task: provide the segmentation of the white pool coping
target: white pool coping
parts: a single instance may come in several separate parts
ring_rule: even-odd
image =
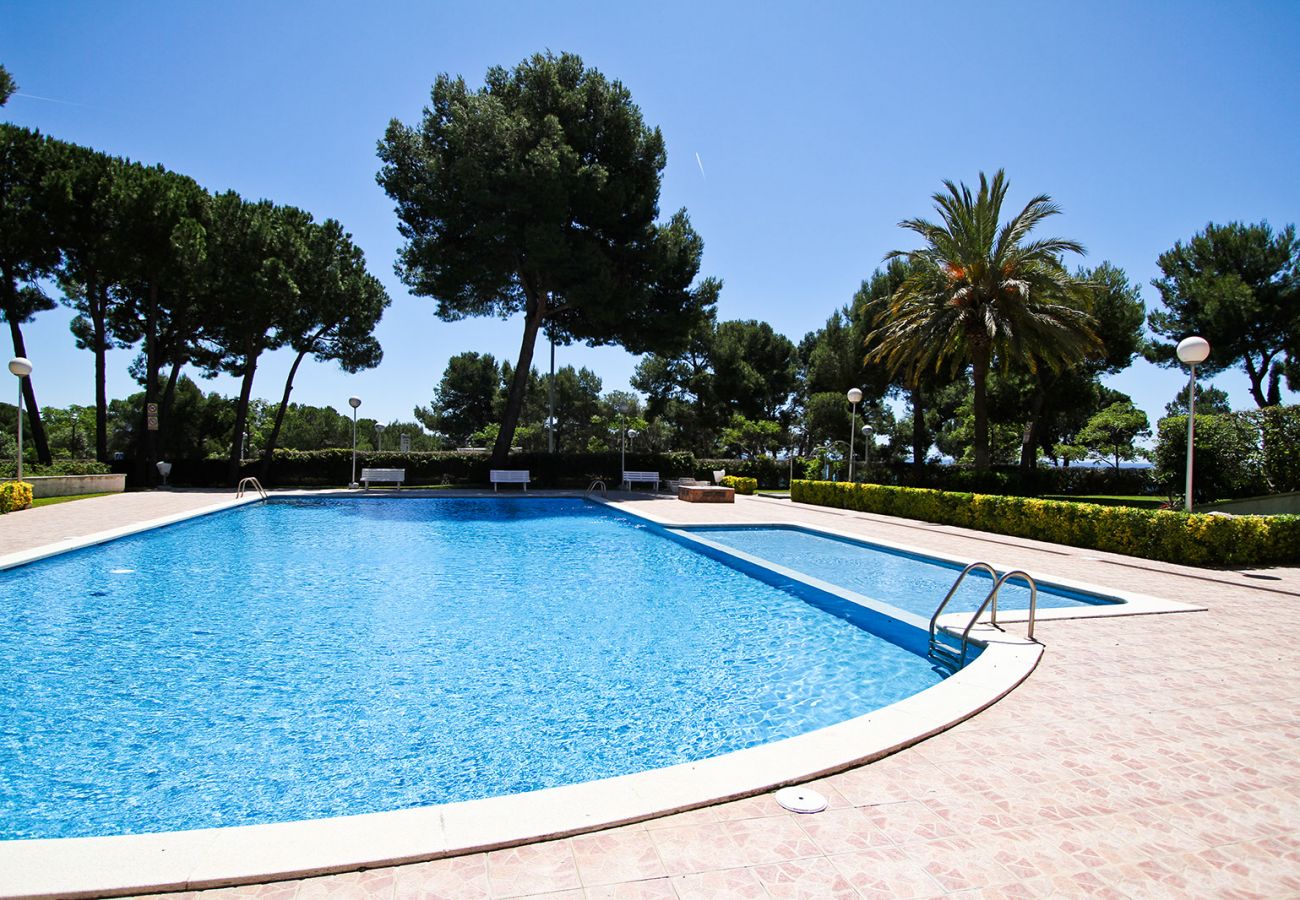
[[[981,624],[971,635],[986,647],[974,661],[939,684],[869,714],[799,736],[697,762],[521,794],[395,811],[304,821],[123,836],[0,841],[0,894],[5,897],[80,898],[195,889],[263,882],[427,860],[518,845],[629,823],[746,796],[840,771],[879,758],[938,733],[992,705],[1028,677],[1041,657],[1043,646]],[[253,502],[251,497],[0,557],[0,569]],[[1197,607],[1045,577],[1043,582],[1122,598],[1128,613],[1193,610]],[[871,600],[768,563],[756,563],[791,579],[877,609]],[[620,506],[619,510],[673,529],[699,526]],[[936,553],[874,541],[882,545],[934,558]],[[811,528],[860,541],[860,535]],[[1002,621],[1013,621],[1015,611],[1002,611]],[[1076,613],[1072,610],[1042,610],[1040,619],[1054,612]],[[965,619],[945,616],[943,624]]]

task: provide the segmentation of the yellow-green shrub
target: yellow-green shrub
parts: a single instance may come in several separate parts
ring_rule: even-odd
[[[26,482],[11,481],[0,484],[0,515],[14,510],[23,509],[31,505],[33,500],[32,485]]]
[[[838,482],[794,481],[791,493],[793,501],[921,520],[1190,565],[1250,565],[1300,562],[1300,516],[1225,516],[1059,501]]]
[[[721,479],[721,486],[731,487],[739,494],[753,494],[759,485],[757,479],[749,477],[728,475]]]

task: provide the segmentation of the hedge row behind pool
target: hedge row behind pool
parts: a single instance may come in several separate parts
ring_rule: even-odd
[[[1300,516],[1225,516],[1058,501],[864,484],[796,480],[792,486],[792,501],[921,520],[1183,564],[1206,566],[1223,566],[1300,563]]]

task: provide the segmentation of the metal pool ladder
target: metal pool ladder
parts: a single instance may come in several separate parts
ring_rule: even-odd
[[[256,477],[249,476],[242,479],[238,485],[236,494],[237,498],[242,497],[248,488],[255,490],[263,500],[267,499],[267,494]]]
[[[930,619],[928,656],[956,671],[965,665],[969,647],[969,635],[974,625],[986,609],[990,609],[989,623],[996,626],[998,594],[1003,585],[1013,578],[1019,578],[1027,584],[1030,590],[1030,598],[1027,635],[1033,641],[1036,613],[1037,587],[1033,578],[1022,570],[1012,570],[1000,576],[990,564],[978,561],[965,566]],[[937,621],[967,575],[977,569],[986,571],[993,580],[993,585],[981,604],[968,622],[960,637],[960,651],[940,641]]]
[[[602,498],[607,498],[607,489],[604,481],[600,479],[595,479],[587,489],[584,496],[586,498],[590,498],[594,492],[599,491]]]

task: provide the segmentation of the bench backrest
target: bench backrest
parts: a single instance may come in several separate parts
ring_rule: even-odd
[[[624,481],[660,481],[659,472],[639,471],[623,471]]]
[[[490,470],[490,480],[493,482],[523,482],[525,483],[530,481],[530,474],[529,470]]]
[[[405,470],[396,468],[362,468],[361,480],[394,481],[405,481]]]

